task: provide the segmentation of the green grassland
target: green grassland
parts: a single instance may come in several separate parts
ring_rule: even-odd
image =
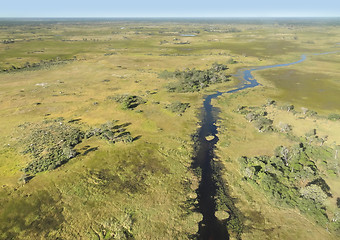
[[[298,208],[278,204],[264,193],[263,189],[243,179],[239,158],[243,156],[252,157],[264,155],[272,156],[277,146],[292,146],[311,129],[317,129],[318,136],[329,135],[323,146],[333,149],[340,143],[340,122],[328,120],[327,115],[340,112],[339,99],[340,86],[339,53],[314,56],[310,54],[340,50],[338,25],[298,24],[288,23],[200,22],[122,21],[45,22],[0,22],[0,239],[194,239],[203,216],[197,212],[197,190],[199,179],[192,170],[193,144],[192,135],[197,131],[203,99],[206,94],[232,89],[239,84],[238,79],[232,76],[229,81],[213,84],[194,92],[168,92],[167,86],[178,81],[174,78],[162,78],[158,75],[165,70],[170,72],[192,69],[208,70],[215,62],[229,66],[225,73],[231,75],[245,67],[285,63],[298,60],[302,54],[308,54],[306,62],[288,67],[259,71],[253,74],[262,85],[253,89],[220,97],[212,103],[220,108],[220,119],[218,123],[219,138],[216,153],[224,168],[222,176],[228,184],[228,188],[236,206],[244,216],[242,239],[335,239],[340,237],[331,222],[339,211],[335,200],[340,197],[337,173],[331,173],[323,161],[316,162],[320,174],[330,187],[333,197],[328,197],[324,204],[330,220],[326,225],[318,224],[312,216],[301,212]],[[134,140],[130,142],[117,142],[113,144],[98,136],[83,139],[72,148],[78,153],[56,169],[39,172],[25,184],[19,180],[24,174],[23,169],[35,159],[29,154],[25,154],[23,139],[30,135],[18,126],[28,123],[36,126],[62,118],[65,122],[84,132],[116,119],[116,124],[123,124]],[[277,100],[277,106],[266,106],[266,112],[276,128],[283,121],[293,127],[289,135],[279,132],[259,132],[239,113],[234,111],[239,105],[261,107],[269,98]],[[144,101],[133,107],[123,101],[115,100],[118,96],[136,96]],[[301,107],[318,112],[317,116],[306,116],[300,111]],[[297,113],[284,111],[278,106],[293,104]]]

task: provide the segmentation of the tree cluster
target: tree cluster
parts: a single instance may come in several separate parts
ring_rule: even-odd
[[[30,124],[30,123],[20,126],[28,131],[28,135],[23,139],[24,147],[23,153],[31,155],[33,159],[24,169],[25,174],[34,174],[48,170],[52,170],[67,162],[77,154],[74,148],[77,144],[81,142],[85,133],[78,127],[62,121],[46,121],[40,124]]]
[[[273,125],[273,120],[270,119],[265,116],[267,116],[267,112],[263,109],[258,107],[249,107],[243,106],[238,108],[236,111],[242,114],[248,121],[253,123],[254,127],[260,132],[267,132],[274,131],[275,129]]]
[[[21,66],[16,66],[12,65],[10,68],[4,69],[0,69],[0,71],[7,72],[23,70],[32,70],[45,69],[54,66],[68,63],[76,60],[76,58],[70,59],[66,59],[62,60],[58,58],[56,59],[46,60],[42,60],[39,62],[32,63],[28,62]]]
[[[183,71],[176,70],[175,72],[162,71],[158,77],[167,79],[170,78],[174,78],[178,80],[177,82],[169,84],[167,88],[169,92],[196,92],[208,87],[208,86],[212,84],[225,82],[230,80],[230,75],[227,75],[225,71],[229,68],[225,64],[213,63],[210,69],[204,70],[198,70],[194,68],[192,69],[187,69]]]
[[[9,39],[1,41],[5,44],[8,44],[15,43],[14,39]]]
[[[176,101],[172,103],[165,106],[167,107],[164,107],[174,113],[178,113],[181,114],[185,112],[190,106],[190,104],[188,103],[183,103],[179,101]]]
[[[122,124],[117,124],[117,121],[111,121],[94,128],[89,129],[85,131],[71,121],[66,122],[62,118],[58,119],[52,120],[47,120],[41,123],[26,123],[19,126],[20,130],[23,135],[21,142],[23,146],[23,154],[29,154],[33,160],[23,169],[24,174],[20,180],[25,183],[38,173],[54,169],[66,163],[79,153],[75,151],[74,147],[85,139],[93,137],[99,137],[111,143],[124,142],[124,143],[131,142],[134,140],[130,132],[126,130],[128,123]]]
[[[90,138],[93,136],[97,136],[101,138],[106,140],[111,143],[122,142],[131,142],[133,141],[133,137],[132,137],[130,132],[126,131],[126,127],[130,124],[125,123],[127,124],[116,125],[117,121],[111,121],[94,128],[93,128],[89,130],[85,133],[85,138]]]
[[[126,110],[128,109],[132,110],[136,108],[138,106],[147,102],[142,98],[138,96],[134,95],[126,94],[122,94],[120,95],[108,96],[107,98],[108,100],[112,100],[116,102],[121,104],[122,109]]]
[[[306,145],[301,143],[290,147],[281,146],[276,149],[274,156],[262,156],[249,158],[245,157],[240,158],[241,171],[245,180],[254,184],[260,188],[279,205],[284,205],[298,208],[303,212],[313,216],[316,221],[325,226],[328,220],[325,209],[324,202],[328,197],[332,197],[329,186],[321,176],[320,172],[315,163],[320,158],[329,158],[328,149],[318,146]]]

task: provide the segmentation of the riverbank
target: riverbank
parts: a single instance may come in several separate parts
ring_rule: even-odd
[[[262,132],[257,130],[252,123],[238,112],[243,106],[252,108],[261,107],[268,103],[268,99],[273,93],[271,86],[267,86],[267,81],[264,81],[264,85],[258,88],[248,89],[243,92],[236,93],[229,95],[225,94],[219,97],[213,104],[221,109],[220,118],[217,123],[219,140],[216,152],[218,157],[223,165],[225,170],[222,177],[228,184],[229,193],[232,198],[237,200],[236,206],[244,215],[244,230],[242,237],[249,239],[282,239],[282,237],[293,238],[299,235],[299,239],[333,239],[337,237],[335,232],[330,233],[323,227],[315,223],[313,219],[297,211],[275,203],[272,199],[268,197],[254,185],[244,181],[244,177],[240,165],[239,159],[243,156],[251,157],[264,155],[273,157],[276,147],[281,146],[290,146],[294,144],[296,140],[289,135],[278,132]],[[332,140],[326,142],[327,146],[334,148],[333,143],[339,143],[338,135],[339,123],[327,120],[327,116],[317,117],[305,116],[300,108],[295,108],[295,111],[280,110],[280,106],[286,105],[288,103],[279,101],[276,108],[268,107],[264,111],[268,119],[273,119],[273,127],[279,127],[282,122],[291,126],[293,133],[298,139],[311,129],[317,129],[320,136],[329,136]],[[331,188],[333,193],[337,192],[338,184],[334,184],[334,180],[338,177],[329,175],[324,171],[322,165],[317,165],[321,172],[327,183]],[[335,202],[337,198],[338,193],[325,203],[327,207],[330,219],[337,210]],[[309,229],[303,233],[303,229]],[[254,75],[258,76],[259,71]]]

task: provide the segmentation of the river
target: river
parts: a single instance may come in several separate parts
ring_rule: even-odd
[[[199,239],[208,240],[216,240],[229,239],[229,235],[226,228],[226,221],[221,221],[216,218],[215,215],[216,208],[215,199],[217,188],[216,183],[213,177],[213,172],[211,163],[214,158],[214,150],[218,141],[216,122],[218,118],[218,108],[213,107],[210,100],[214,99],[223,94],[228,94],[240,91],[248,88],[252,88],[260,85],[252,75],[252,72],[255,71],[280,67],[284,67],[300,63],[306,60],[306,55],[302,55],[300,60],[294,62],[282,64],[263,66],[241,69],[234,75],[240,79],[240,85],[236,88],[232,90],[224,92],[216,92],[205,97],[203,104],[202,112],[203,114],[200,128],[198,132],[198,138],[199,146],[196,155],[193,160],[193,168],[200,168],[202,172],[200,185],[197,191],[198,196],[199,210],[203,214],[203,219],[199,224]],[[340,52],[336,51],[337,52],[332,52],[313,54],[314,55],[320,55]],[[233,212],[231,210],[229,213],[232,218]]]

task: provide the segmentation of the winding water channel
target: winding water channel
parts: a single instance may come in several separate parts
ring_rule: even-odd
[[[193,167],[196,168],[201,168],[202,172],[201,181],[197,191],[198,195],[199,209],[203,216],[203,220],[199,223],[199,239],[207,240],[216,240],[229,239],[229,235],[226,228],[226,222],[229,220],[222,221],[218,220],[215,215],[216,208],[215,199],[217,187],[214,177],[211,163],[214,158],[214,150],[217,142],[218,142],[216,122],[218,118],[218,109],[212,106],[211,100],[214,99],[223,94],[237,92],[248,88],[252,88],[260,85],[252,75],[252,72],[271,68],[284,67],[300,63],[306,60],[306,55],[302,55],[300,60],[290,63],[246,68],[239,70],[235,76],[239,78],[241,82],[237,88],[226,92],[219,92],[206,96],[204,100],[202,112],[203,113],[201,126],[198,132],[198,136],[199,146],[196,157],[194,158]],[[318,54],[313,55],[319,55],[340,52],[330,52]],[[232,216],[234,212],[230,211],[230,216]],[[210,138],[212,140],[207,140],[208,135]]]

